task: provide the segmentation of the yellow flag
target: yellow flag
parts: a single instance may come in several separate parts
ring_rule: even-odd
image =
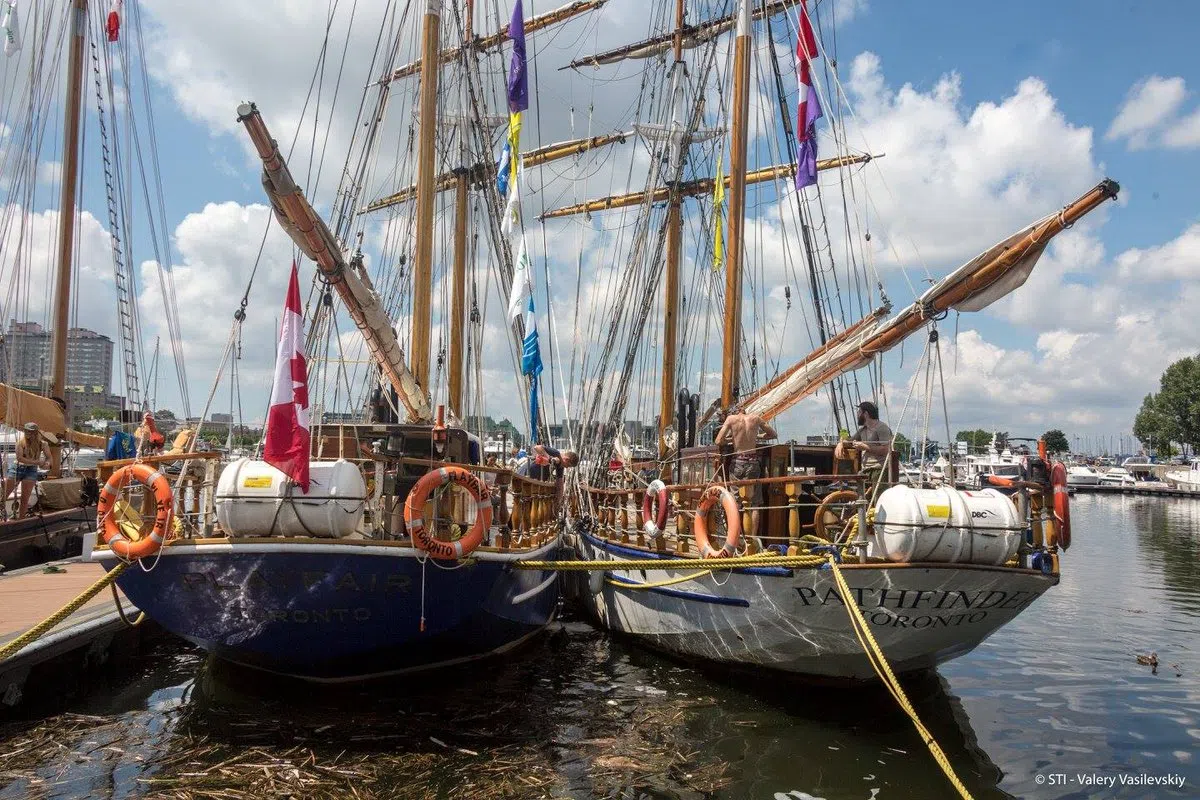
[[[724,262],[723,221],[723,213],[725,197],[725,187],[723,171],[723,156],[719,156],[716,170],[716,174],[714,183],[713,208],[714,219],[713,270],[717,271],[721,268]]]
[[[514,185],[517,179],[518,167],[521,159],[519,145],[522,117],[521,112],[510,113],[510,119],[509,142],[511,154],[510,155],[510,185]]]

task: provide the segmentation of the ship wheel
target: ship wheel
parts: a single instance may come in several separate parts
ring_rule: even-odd
[[[851,490],[838,490],[827,495],[817,507],[814,519],[815,535],[830,542],[840,542],[848,533],[853,522],[857,516],[858,510],[855,503],[859,498],[858,492]]]

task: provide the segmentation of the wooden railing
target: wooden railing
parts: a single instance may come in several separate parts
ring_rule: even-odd
[[[817,508],[821,501],[810,493],[807,502],[803,491],[806,484],[845,482],[853,483],[861,498],[864,490],[861,476],[839,475],[792,475],[748,480],[719,482],[738,496],[743,531],[750,531],[753,511],[761,511],[762,524],[753,537],[744,537],[748,552],[757,552],[756,538],[788,544],[789,552],[799,548],[802,536],[815,532],[813,521],[805,522],[804,510]],[[666,486],[673,518],[668,519],[668,529],[674,521],[674,536],[658,535],[651,543],[642,527],[641,516],[644,489],[614,489],[587,487],[586,492],[592,508],[595,534],[614,543],[647,547],[666,553],[672,546],[677,555],[688,555],[692,549],[692,529],[700,498],[708,484],[679,484]],[[763,505],[754,506],[749,502],[755,486],[763,486]],[[775,494],[781,502],[771,504],[770,494]]]

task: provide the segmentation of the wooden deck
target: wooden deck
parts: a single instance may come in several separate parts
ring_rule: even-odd
[[[1070,489],[1081,494],[1087,493],[1100,494],[1119,494],[1149,496],[1172,497],[1200,498],[1200,491],[1168,486],[1141,486],[1136,485],[1078,485],[1070,486]]]
[[[55,627],[0,664],[0,709],[20,703],[29,695],[38,696],[57,691],[54,686],[63,687],[62,678],[84,680],[93,666],[108,660],[116,646],[137,645],[146,626],[130,628],[121,620],[113,601],[112,590],[107,587]],[[102,565],[77,558],[52,564],[65,571],[47,573],[42,565],[0,575],[0,644],[11,641],[64,606],[104,575]],[[122,596],[124,611],[131,618],[137,615],[137,610]]]

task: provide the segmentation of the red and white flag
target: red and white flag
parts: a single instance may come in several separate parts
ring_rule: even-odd
[[[277,354],[274,383],[268,415],[263,459],[285,473],[307,494],[309,487],[310,431],[310,417],[306,361],[304,354],[303,320],[298,279],[297,264],[293,263]]]
[[[117,42],[119,39],[120,25],[120,13],[122,9],[123,0],[112,0],[109,13],[106,22],[107,38],[109,42]]]

